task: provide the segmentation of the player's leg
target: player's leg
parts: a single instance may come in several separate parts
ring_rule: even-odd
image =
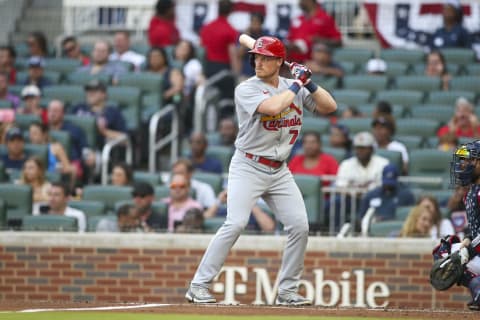
[[[227,197],[227,216],[225,221],[211,241],[200,263],[192,281],[190,288],[186,295],[187,299],[192,302],[215,302],[215,300],[208,290],[211,283],[220,270],[230,250],[247,224],[251,213],[251,209],[263,192],[266,179],[261,177],[266,173],[262,173],[238,159],[234,157],[229,171]],[[204,297],[195,298],[195,292],[196,288]]]
[[[287,242],[284,250],[281,267],[278,276],[279,282],[277,304],[292,305],[308,305],[313,302],[297,294],[298,284],[302,274],[304,265],[304,256],[307,243],[309,230],[308,221],[305,205],[300,191],[293,178],[289,170],[285,168],[279,172],[271,186],[268,194],[264,196],[264,199],[275,214],[277,218],[284,226],[287,233]]]

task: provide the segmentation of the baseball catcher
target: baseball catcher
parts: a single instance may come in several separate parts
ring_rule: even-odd
[[[469,288],[472,298],[468,305],[471,310],[480,310],[480,255],[480,211],[480,139],[475,141],[465,144],[456,149],[453,155],[450,167],[451,179],[451,184],[465,189],[464,200],[469,227],[462,242],[456,237],[448,237],[442,240],[441,244],[433,250],[433,254],[435,262],[431,271],[431,280],[432,286],[439,290],[446,290],[455,283]]]

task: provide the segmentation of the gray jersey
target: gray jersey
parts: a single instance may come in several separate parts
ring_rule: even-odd
[[[274,95],[279,94],[288,89],[294,80],[281,77],[279,77],[279,86],[275,88],[265,83],[255,76],[239,84],[235,90],[235,99],[236,111],[239,124],[239,130],[235,144],[236,148],[241,151],[268,158],[274,160],[283,161],[287,159],[291,151],[291,149],[301,130],[304,106],[314,113],[315,107],[315,103],[307,90],[303,87],[295,97],[293,103],[280,113],[274,116],[270,116],[258,113],[257,108],[264,100]]]

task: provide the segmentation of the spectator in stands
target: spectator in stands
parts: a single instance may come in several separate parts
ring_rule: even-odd
[[[22,106],[17,109],[17,113],[22,114],[31,114],[38,115],[43,123],[48,123],[48,114],[46,109],[42,108],[40,104],[41,98],[41,92],[39,88],[34,85],[28,85],[22,89],[21,94],[23,102]]]
[[[47,145],[48,147],[48,162],[46,165],[46,170],[49,172],[59,172],[63,174],[71,176],[72,180],[76,175],[76,167],[72,165],[70,161],[67,153],[62,144],[58,142],[52,141],[49,135],[49,131],[48,126],[42,123],[38,122],[32,122],[29,127],[29,135],[30,143],[34,144]]]
[[[365,131],[357,133],[354,137],[353,142],[355,156],[341,162],[337,172],[336,187],[356,187],[365,188],[371,190],[381,185],[381,180],[383,169],[388,163],[387,159],[374,154],[374,149],[375,139],[371,133]]]
[[[394,220],[397,207],[404,206],[410,206],[415,204],[415,199],[413,194],[409,187],[403,184],[398,181],[399,169],[393,164],[389,164],[384,167],[382,174],[382,185],[368,192],[362,197],[358,213],[358,217],[362,219],[370,207],[375,209],[374,221]]]
[[[49,198],[48,202],[48,206],[45,212],[42,212],[42,208],[40,208],[40,213],[44,214],[61,215],[75,218],[77,221],[78,232],[86,232],[86,217],[84,212],[80,210],[68,206],[68,202],[70,198],[70,194],[68,186],[62,183],[58,182],[53,182],[48,191]]]
[[[190,196],[190,185],[188,179],[185,175],[179,174],[173,174],[170,181],[170,196],[161,200],[168,205],[168,232],[174,232],[175,228],[183,219],[186,212],[190,209],[195,208],[203,210],[202,205]]]
[[[203,132],[195,132],[191,134],[190,139],[191,153],[190,157],[193,165],[195,169],[206,172],[210,172],[220,174],[223,172],[222,164],[218,159],[207,156],[206,153],[208,146],[208,142],[206,137]]]
[[[218,131],[220,136],[220,145],[222,146],[226,146],[234,148],[234,144],[237,137],[238,131],[238,125],[232,117],[225,117],[219,121]]]
[[[321,42],[333,47],[341,46],[342,42],[342,36],[337,27],[333,18],[318,4],[316,0],[299,0],[299,6],[303,14],[291,23],[290,29],[287,38],[288,60],[293,61],[300,62],[308,60],[312,55],[312,48],[316,43]]]
[[[318,43],[313,46],[313,50],[312,54],[311,59],[306,61],[306,66],[309,67],[314,75],[319,75],[327,77],[332,77],[342,78],[344,75],[344,71],[340,64],[334,61],[331,48],[323,43]]]
[[[437,136],[440,137],[445,134],[449,132],[454,133],[456,137],[460,137],[477,138],[480,136],[480,127],[478,119],[474,112],[474,107],[465,97],[461,97],[456,100],[455,107],[455,112],[452,118],[447,125],[442,126],[437,132]]]
[[[437,77],[441,79],[442,83],[442,90],[449,90],[449,84],[451,77],[447,69],[447,65],[444,57],[442,53],[438,50],[433,50],[426,55],[425,75],[431,77]]]
[[[123,65],[113,62],[109,62],[110,46],[108,42],[101,40],[95,42],[91,55],[91,60],[89,65],[83,66],[78,69],[79,72],[87,73],[93,75],[102,74],[106,74],[112,78],[112,83],[116,84],[119,75],[127,72],[128,71]]]
[[[245,230],[249,231],[258,232],[273,232],[275,229],[275,220],[258,205],[255,205],[252,209],[252,211],[248,221],[243,221],[246,225]],[[226,189],[218,194],[217,199],[215,205],[211,207],[204,212],[204,218],[206,219],[214,217],[226,217],[228,208],[227,205],[227,191]]]
[[[318,176],[327,175],[337,175],[338,163],[334,157],[322,151],[321,137],[319,133],[312,131],[308,131],[303,134],[302,141],[303,154],[297,154],[289,161],[288,167],[293,174],[302,174]],[[329,184],[326,180],[325,186]]]
[[[72,114],[80,116],[92,116],[96,118],[98,131],[97,142],[98,143],[97,148],[101,149],[105,143],[105,140],[111,140],[127,133],[127,130],[124,117],[118,108],[107,105],[107,87],[103,82],[96,79],[94,79],[85,85],[86,101],[73,107]]]
[[[442,151],[449,153],[451,153],[457,148],[459,144],[459,140],[457,136],[453,133],[452,132],[448,132],[438,138],[438,144],[437,148]]]
[[[252,12],[250,15],[250,23],[244,33],[250,35],[253,39],[257,39],[263,36],[269,36],[270,34],[268,30],[263,27],[264,20],[265,18],[263,14],[259,12]],[[241,58],[242,62],[241,76],[248,78],[255,75],[254,67],[251,61],[250,54],[247,53],[250,49],[243,46],[239,46],[238,51]]]
[[[33,56],[29,58],[28,65],[28,76],[22,84],[25,85],[33,85],[37,86],[41,91],[47,86],[53,85],[49,78],[44,77],[44,72],[45,62],[43,58],[39,56]]]
[[[25,150],[25,143],[23,133],[21,129],[17,127],[12,127],[7,130],[5,138],[7,150],[2,156],[1,160],[8,174],[10,170],[21,170],[25,162],[29,156]]]
[[[335,148],[340,148],[345,150],[345,159],[346,159],[352,156],[352,141],[350,137],[350,133],[349,129],[345,125],[339,124],[331,124],[329,131],[329,146]]]
[[[456,234],[451,220],[446,218],[442,218],[442,214],[437,200],[434,196],[430,195],[422,195],[417,201],[417,206],[418,206],[427,210],[431,213],[432,224],[432,228],[430,230],[430,234],[433,239],[439,239],[445,236]]]
[[[164,230],[167,228],[167,218],[163,216],[159,213],[155,211],[152,205],[154,200],[154,190],[150,183],[144,182],[137,182],[133,184],[132,196],[134,201],[135,211],[137,216],[140,221],[140,225],[145,232],[149,232],[153,231]]]
[[[116,219],[112,219],[108,217],[102,218],[98,223],[96,227],[96,232],[142,232],[145,230],[140,226],[140,221],[138,217],[136,212],[135,207],[130,204],[124,204],[117,209],[116,215]]]
[[[174,59],[181,67],[184,79],[183,94],[191,104],[193,102],[194,94],[196,87],[204,81],[204,77],[202,64],[196,55],[196,51],[194,46],[192,42],[187,40],[181,39],[175,47],[174,55]]]
[[[376,141],[376,146],[377,148],[400,152],[401,154],[403,167],[399,169],[403,175],[408,175],[408,169],[409,157],[407,149],[404,144],[400,142],[393,139],[396,129],[395,120],[392,115],[385,114],[381,116],[375,117],[372,122],[372,131]]]
[[[130,47],[130,35],[128,31],[124,30],[122,31],[117,31],[114,36],[113,45],[113,52],[109,55],[109,60],[114,62],[117,61],[121,61],[129,63],[134,67],[135,71],[140,71],[142,65],[145,61],[145,56],[131,50]]]
[[[60,100],[54,99],[49,102],[47,111],[48,117],[49,130],[61,130],[69,133],[71,144],[70,152],[69,156],[71,163],[75,166],[78,178],[82,178],[83,174],[83,160],[90,163],[94,162],[95,158],[95,154],[89,147],[93,148],[96,146],[88,146],[85,134],[82,129],[81,129],[70,122],[64,119],[65,111],[65,106]]]
[[[8,87],[9,83],[8,82],[8,74],[3,72],[0,72],[0,100],[6,100],[11,102],[11,107],[15,110],[19,107],[20,103],[20,98],[17,96],[9,92]]]
[[[6,146],[7,142],[7,133],[13,126],[14,128],[14,119],[15,115],[7,116],[1,113],[2,110],[0,108],[0,144]],[[2,154],[0,151],[0,156],[2,156]]]
[[[16,74],[17,72],[15,66],[16,52],[13,46],[8,45],[0,46],[0,73],[6,73],[8,76],[8,81],[10,85],[15,85],[16,81]]]
[[[133,172],[132,168],[129,164],[121,162],[114,165],[112,169],[111,178],[111,184],[115,186],[128,186],[132,184],[133,180]]]
[[[387,101],[386,101],[381,100],[377,102],[375,107],[373,111],[372,112],[372,118],[374,118],[379,117],[385,115],[392,115],[392,108],[391,104]]]
[[[452,47],[471,48],[471,36],[467,30],[462,26],[463,18],[463,13],[460,1],[458,0],[449,0],[444,3],[442,14],[443,16],[443,26],[437,29],[433,35],[432,38],[431,48],[441,48]]]
[[[156,47],[150,50],[147,56],[147,66],[146,71],[158,74],[163,77],[162,88],[160,88],[164,104],[167,104],[180,101],[183,91],[184,85],[184,81],[182,73],[178,68],[172,67],[170,66],[165,49]]]
[[[431,213],[428,209],[418,206],[414,206],[407,217],[405,222],[400,232],[400,237],[417,237],[426,238],[430,237],[431,230],[433,226],[433,222]]]
[[[49,52],[48,49],[48,44],[47,39],[44,33],[40,31],[35,31],[30,33],[27,39],[27,45],[29,48],[29,55],[30,57],[34,56],[47,57]]]
[[[181,223],[175,228],[175,232],[180,233],[204,233],[204,219],[202,210],[197,208],[193,208],[188,210],[187,210]]]
[[[354,106],[348,106],[344,108],[341,114],[341,118],[343,119],[352,118],[359,118],[364,117],[364,114],[358,110],[358,108]]]
[[[211,185],[207,183],[198,180],[193,177],[194,169],[191,161],[187,159],[183,158],[176,161],[173,165],[171,171],[172,175],[177,174],[182,174],[186,176],[192,189],[195,193],[195,199],[202,205],[203,209],[207,209],[214,205],[216,200],[214,191]]]
[[[368,60],[365,68],[368,75],[383,75],[386,73],[387,69],[387,64],[383,59],[377,58],[373,58]]]
[[[205,49],[205,75],[209,77],[223,70],[232,70],[236,75],[240,75],[241,64],[236,46],[238,38],[238,33],[230,24],[227,19],[233,8],[233,3],[229,0],[218,0],[218,15],[216,19],[203,26],[200,31],[200,38],[201,44]]]
[[[63,55],[64,57],[80,61],[82,66],[86,66],[90,64],[90,58],[82,52],[79,44],[76,37],[72,36],[67,36],[67,37],[63,39],[61,44],[62,48]]]
[[[149,42],[151,47],[164,47],[174,45],[178,42],[180,38],[179,33],[175,24],[175,2],[171,0],[158,0],[155,7],[155,15],[151,19],[149,24],[148,33]]]
[[[42,159],[36,156],[30,156],[25,162],[21,173],[20,180],[17,182],[20,184],[29,185],[32,187],[33,195],[33,212],[39,212],[39,206],[44,204],[49,201],[49,196],[48,192],[51,185],[46,176],[46,169]]]

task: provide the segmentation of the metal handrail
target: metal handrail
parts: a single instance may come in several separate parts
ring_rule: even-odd
[[[172,164],[176,161],[178,154],[178,143],[173,143],[178,139],[179,131],[179,117],[178,112],[174,104],[168,104],[160,110],[155,113],[151,118],[149,124],[149,172],[155,172],[156,168],[157,158],[157,152],[169,144],[171,144],[170,155],[170,160]],[[157,134],[159,121],[170,114],[172,114],[171,130],[169,134],[156,141]]]
[[[194,131],[199,132],[204,132],[204,123],[203,118],[206,112],[207,107],[209,99],[208,99],[212,92],[211,90],[207,90],[212,87],[217,83],[221,81],[225,78],[229,76],[234,76],[233,72],[229,70],[222,70],[206,80],[204,84],[200,85],[196,88],[194,106],[194,116],[193,123]]]
[[[128,164],[132,164],[133,154],[131,142],[129,136],[124,134],[116,138],[108,141],[107,141],[105,145],[102,150],[101,157],[101,181],[102,185],[107,184],[108,180],[108,165],[112,149],[116,146],[123,144],[126,146],[125,161]]]

